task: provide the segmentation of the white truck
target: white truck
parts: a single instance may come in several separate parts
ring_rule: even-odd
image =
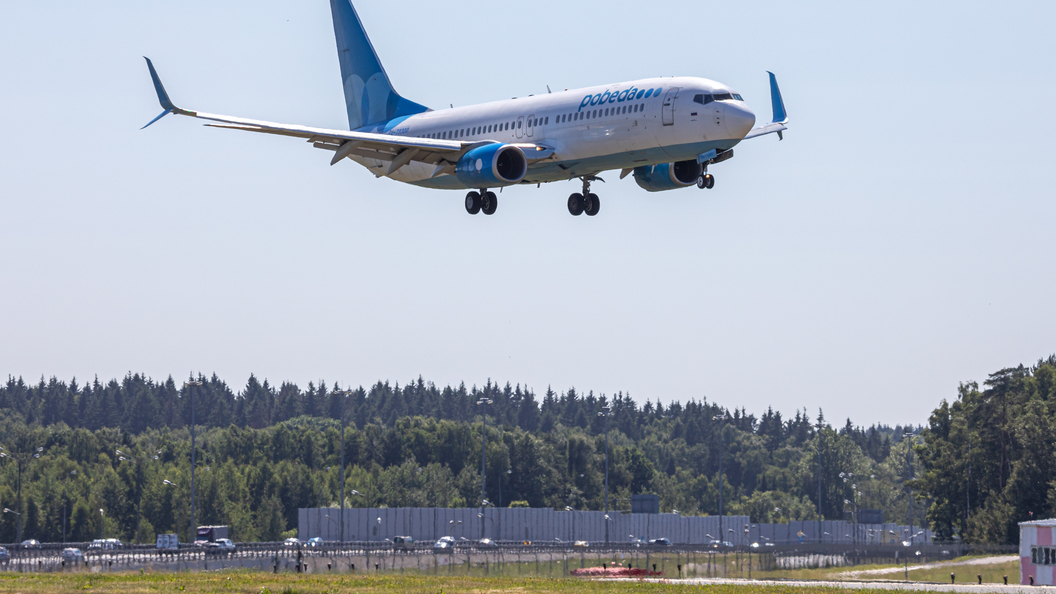
[[[178,536],[175,534],[158,534],[156,544],[156,550],[164,552],[177,552],[179,549],[179,545]]]

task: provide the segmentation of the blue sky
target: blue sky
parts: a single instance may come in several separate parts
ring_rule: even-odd
[[[160,112],[141,55],[152,57],[177,105],[209,112],[335,128],[346,125],[328,2],[217,2],[11,3],[0,23],[0,220],[0,264],[6,281],[0,295],[0,375],[111,378],[132,371],[159,377],[215,372],[239,389],[251,373],[277,381],[405,382],[421,376],[438,384],[508,381],[531,387],[629,393],[638,400],[707,398],[732,407],[823,410],[833,422],[923,423],[941,398],[955,398],[958,383],[1056,352],[1052,163],[1053,3],[895,2],[888,3],[668,2],[407,3],[395,14],[389,2],[359,2],[356,7],[398,92],[434,109],[659,75],[697,75],[725,82],[741,92],[763,120],[770,115],[766,69],[778,74],[792,123],[783,143],[771,136],[742,143],[734,159],[715,167],[716,189],[649,194],[611,172],[595,189],[604,199],[601,216],[572,218],[564,205],[576,182],[505,191],[495,217],[466,216],[461,193],[423,190],[380,179],[349,162],[330,168],[328,155],[296,140],[201,128],[197,121],[171,117],[142,132],[139,128]]]

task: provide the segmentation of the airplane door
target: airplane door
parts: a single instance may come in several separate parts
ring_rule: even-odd
[[[663,126],[670,126],[674,124],[675,105],[680,89],[681,88],[671,88],[666,95],[664,99],[662,111]]]
[[[519,139],[523,137],[524,133],[524,117],[522,116],[518,118],[516,125],[516,137]]]
[[[534,133],[535,115],[531,115],[527,117],[526,128],[526,134],[528,137],[532,137]]]

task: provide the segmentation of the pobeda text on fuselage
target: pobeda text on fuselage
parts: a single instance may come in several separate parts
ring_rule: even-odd
[[[464,203],[469,214],[495,214],[498,201],[493,188],[581,179],[582,191],[571,194],[567,203],[570,214],[595,216],[600,210],[600,200],[589,188],[603,171],[620,170],[620,180],[631,174],[641,188],[653,192],[689,187],[712,189],[715,180],[707,168],[733,157],[733,147],[743,140],[786,130],[787,116],[775,76],[769,73],[773,116],[771,123],[755,128],[756,119],[739,94],[721,83],[702,78],[684,77],[655,78],[437,111],[401,97],[392,86],[350,0],[330,0],[349,124],[349,131],[290,125],[191,111],[173,105],[150,59],[146,62],[164,112],[144,127],[171,113],[209,120],[208,126],[304,138],[316,148],[333,152],[331,166],[350,158],[378,176],[433,189],[469,190]]]

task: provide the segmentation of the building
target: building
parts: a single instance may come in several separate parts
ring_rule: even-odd
[[[1056,542],[1053,537],[1056,532],[1056,519],[1047,519],[1020,523],[1020,583],[1026,585],[1033,583],[1039,585],[1056,585],[1054,574],[1056,570]]]

